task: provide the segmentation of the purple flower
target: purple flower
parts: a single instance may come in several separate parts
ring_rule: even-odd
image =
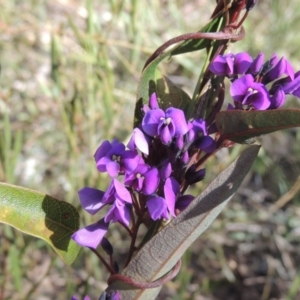
[[[266,84],[280,78],[283,74],[286,74],[292,81],[294,78],[294,73],[293,68],[289,62],[289,61],[283,57],[275,64],[274,62],[274,66],[263,76],[262,83],[265,84]],[[274,55],[274,60],[276,61],[277,56]]]
[[[130,174],[126,174],[125,177],[124,184],[128,186],[130,186],[136,190],[141,192],[147,195],[153,194],[156,190],[158,186],[160,178],[159,173],[157,168],[152,168],[149,166],[145,164],[140,164],[135,170],[134,172]]]
[[[247,72],[248,73],[250,73],[254,75],[258,74],[261,70],[263,65],[264,59],[264,53],[262,52],[261,51],[253,61],[250,66]]]
[[[206,124],[205,120],[201,119],[196,119],[191,122],[188,122],[188,126],[189,130],[187,134],[187,138],[188,142],[192,142],[197,138],[199,133],[202,136],[207,134]]]
[[[142,127],[144,132],[153,137],[160,136],[161,142],[168,145],[172,142],[172,138],[179,135],[184,135],[188,130],[187,122],[186,122],[184,114],[182,110],[176,108],[170,107],[165,112],[161,109],[149,110],[144,117],[142,123]]]
[[[113,179],[109,187],[105,193],[102,191],[93,188],[87,187],[82,188],[78,193],[79,194],[80,202],[83,208],[89,213],[93,215],[96,213],[106,205],[109,204],[113,204],[117,200],[125,203],[132,203],[131,195],[127,189],[117,180]]]
[[[164,198],[156,195],[152,195],[148,197],[146,204],[147,207],[151,217],[153,220],[157,220],[162,218],[169,219],[169,215],[168,213],[167,206],[166,202]]]
[[[294,80],[290,80],[289,78],[284,78],[280,83],[280,79],[278,83],[279,84],[280,84],[285,94],[291,94],[299,98],[300,98],[300,71],[298,71],[295,75]],[[276,82],[274,84],[276,87]]]
[[[97,222],[81,229],[80,229],[72,235],[72,239],[78,244],[82,246],[91,248],[96,249],[101,242],[108,230],[108,227],[109,223],[105,222],[103,218]]]
[[[221,76],[229,75],[229,76],[234,74],[234,68],[233,64],[234,58],[234,54],[230,53],[229,54],[223,55],[218,55],[210,66],[210,71],[215,74]]]
[[[248,69],[252,63],[253,61],[252,57],[246,52],[243,52],[236,54],[234,58],[234,74],[244,74]]]
[[[139,157],[136,151],[129,150],[125,150],[125,145],[119,142],[115,139],[111,144],[108,141],[104,141],[97,150],[94,156],[97,165],[97,169],[101,172],[107,171],[110,176],[113,177],[117,176],[121,172],[132,172],[137,166],[139,162]]]
[[[113,179],[109,187],[103,196],[102,201],[106,204],[110,204],[114,203],[115,200],[118,200],[124,203],[126,203],[125,202],[130,204],[132,203],[132,199],[130,194],[123,184],[121,184],[118,180],[114,179]]]
[[[145,135],[139,128],[135,128],[133,131],[132,137],[127,145],[128,148],[133,151],[134,150],[137,148],[139,150],[143,153],[147,155],[149,154],[149,140]]]
[[[120,222],[126,225],[127,226],[129,226],[130,222],[130,207],[124,202],[123,201],[116,198],[113,204],[107,213],[104,219],[105,222],[109,222],[111,221],[116,222]]]
[[[279,86],[274,93],[270,98],[271,104],[269,108],[267,109],[276,109],[280,107],[284,104],[285,100],[285,94],[281,86]]]
[[[242,52],[235,55],[231,53],[224,55],[218,55],[210,66],[210,71],[215,74],[220,76],[224,76],[226,75],[230,77],[234,75],[241,74],[245,73],[248,69],[253,61],[251,57],[248,53],[244,52]]]
[[[216,143],[213,138],[211,138],[208,134],[207,128],[206,121],[202,119],[194,119],[189,125],[191,124],[193,126],[189,126],[190,129],[188,133],[188,138],[189,142],[194,141],[194,146],[208,153],[213,152],[216,148]]]
[[[169,219],[169,213],[171,213],[171,215],[175,217],[175,205],[177,194],[179,193],[180,187],[179,183],[172,177],[169,177],[166,181],[163,188],[164,192],[164,198],[158,195],[154,194],[155,195],[150,195],[147,199],[146,205],[148,209],[150,215],[153,220],[157,220],[162,218]]]
[[[255,82],[252,75],[248,74],[236,80],[232,84],[230,88],[230,93],[237,105],[240,106],[239,103],[243,105],[252,105],[255,109],[262,110],[266,110],[270,105],[270,101],[268,92],[264,85],[260,83]]]

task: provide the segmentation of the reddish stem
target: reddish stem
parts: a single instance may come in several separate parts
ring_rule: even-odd
[[[171,39],[158,48],[148,59],[145,64],[143,70],[156,58],[160,55],[169,47],[180,42],[188,40],[206,39],[215,40],[233,40],[235,41],[240,40],[244,38],[244,31],[240,31],[242,32],[238,34],[236,34],[229,32],[196,32],[184,34]]]
[[[109,285],[113,282],[118,280],[130,285],[133,287],[140,289],[143,289],[156,288],[161,286],[175,277],[178,273],[180,269],[181,265],[181,260],[179,260],[174,267],[168,274],[157,280],[153,282],[147,283],[149,282],[140,282],[128,277],[121,274],[114,274],[109,277],[108,281],[108,285]]]
[[[105,266],[110,273],[110,274],[114,274],[115,272],[113,268],[113,267],[108,264],[97,250],[89,247],[90,250],[96,254],[96,255]]]

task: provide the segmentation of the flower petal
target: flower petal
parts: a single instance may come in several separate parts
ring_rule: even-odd
[[[153,137],[158,135],[158,134],[157,130],[160,119],[165,117],[165,114],[163,110],[159,109],[154,109],[156,110],[149,110],[145,115],[142,121],[142,128],[145,133]]]
[[[170,213],[175,217],[175,207],[176,197],[180,189],[180,185],[179,184],[173,177],[169,177],[166,181],[164,187],[164,192],[166,203],[167,206]]]
[[[251,87],[254,81],[252,75],[248,74],[239,78],[233,82],[230,88],[230,93],[234,100],[235,101],[237,101],[242,102],[249,88],[250,87]]]
[[[251,56],[246,52],[242,52],[237,54],[234,56],[234,73],[237,74],[242,74],[246,72],[249,68],[253,60]]]
[[[149,107],[152,109],[159,109],[158,100],[157,102],[157,97],[156,93],[152,93],[149,100]]]
[[[97,189],[92,188],[88,187],[85,187],[78,191],[78,193],[80,200],[81,206],[89,213],[93,215],[99,211],[105,204],[102,201],[104,193],[104,192]]]
[[[103,218],[101,220],[97,222],[79,230],[72,235],[72,239],[78,244],[85,247],[89,247],[95,249],[96,249],[101,242],[103,238],[107,232],[109,223],[104,222]]]
[[[144,174],[145,178],[144,177],[144,182],[142,192],[147,195],[153,194],[156,190],[158,187],[159,182],[160,180],[159,173],[157,168],[151,168],[149,171]]]
[[[185,117],[184,112],[180,109],[179,109],[171,107],[166,110],[166,115],[165,113],[166,119],[171,118],[173,122],[175,129],[175,134],[178,135],[182,134],[183,135],[187,133],[188,131],[188,126]]]
[[[144,134],[139,128],[134,128],[132,136],[127,146],[130,150],[135,150],[136,148],[142,152],[143,153],[147,155],[149,154],[149,144],[148,140]]]
[[[169,216],[167,210],[167,206],[164,198],[158,196],[154,196],[154,195],[149,197],[146,203],[146,205],[148,209],[150,215],[153,220],[157,220],[162,218],[169,219]]]
[[[117,198],[123,202],[132,203],[132,200],[131,195],[124,185],[117,180],[115,179],[114,178],[113,183],[115,188],[116,198]]]
[[[117,199],[116,200],[107,213],[104,219],[105,222],[111,222],[109,221],[118,222],[124,223],[127,226],[129,226],[130,222],[130,210],[128,206],[123,202]]]

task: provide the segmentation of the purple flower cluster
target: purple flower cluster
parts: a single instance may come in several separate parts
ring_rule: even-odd
[[[211,72],[219,76],[227,76],[231,81],[230,93],[234,101],[234,107],[230,105],[228,109],[254,109],[259,110],[276,109],[280,107],[284,104],[286,95],[291,94],[300,98],[300,72],[295,73],[289,61],[283,57],[280,60],[275,53],[267,62],[264,62],[264,54],[260,53],[254,60],[248,53],[243,52],[235,54],[218,55],[210,67]]]
[[[156,94],[152,94],[149,100],[149,106],[143,106],[144,116],[140,127],[134,129],[127,147],[115,139],[111,142],[105,140],[97,150],[94,156],[97,169],[101,172],[107,172],[112,179],[111,184],[105,192],[94,188],[84,187],[78,193],[82,207],[89,213],[94,215],[105,207],[109,207],[104,217],[97,222],[79,230],[71,236],[78,244],[95,249],[101,244],[108,242],[104,237],[111,222],[117,222],[129,229],[130,224],[134,224],[137,217],[141,220],[151,220],[168,219],[175,216],[181,211],[187,207],[194,197],[190,195],[182,195],[188,185],[193,184],[203,179],[205,175],[205,169],[199,169],[191,162],[190,157],[202,151],[209,154],[216,149],[216,144],[213,138],[209,136],[205,120],[195,119],[187,122],[183,111],[177,108],[171,107],[165,110],[160,109],[157,101]]]

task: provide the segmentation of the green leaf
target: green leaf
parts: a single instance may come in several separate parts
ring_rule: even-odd
[[[0,183],[0,222],[10,225],[23,232],[33,236],[39,237],[49,243],[67,264],[71,264],[79,253],[80,247],[71,239],[71,235],[79,229],[79,215],[76,209],[70,204],[56,199],[50,196],[43,194],[24,188],[4,183]]]
[[[239,143],[247,143],[251,138],[284,129],[296,127],[300,126],[300,109],[281,109],[279,110],[255,111],[232,110],[219,112],[216,116],[216,124],[219,132],[223,139],[227,139]]]
[[[134,257],[128,266],[123,270],[122,274],[137,281],[144,282],[152,282],[158,279],[172,269],[187,249],[209,226],[222,210],[238,188],[252,165],[258,153],[260,146],[254,145],[248,147],[233,163],[220,173],[204,191],[197,197],[193,201],[178,217],[174,219],[148,242],[144,246]],[[161,288],[141,290],[134,288],[122,281],[114,281],[106,290],[119,290],[122,299],[129,299],[133,300],[142,299],[155,299]]]

